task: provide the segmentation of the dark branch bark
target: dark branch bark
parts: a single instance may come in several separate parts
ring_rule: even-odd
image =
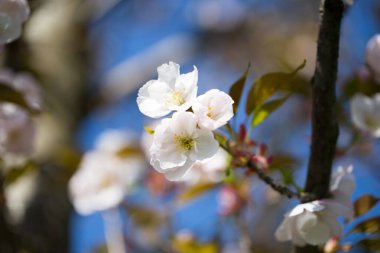
[[[316,199],[325,198],[329,196],[329,188],[332,163],[335,153],[339,129],[336,117],[336,93],[335,95],[339,49],[339,42],[341,21],[343,16],[344,6],[342,0],[326,0],[324,5],[319,35],[318,37],[317,60],[315,72],[312,84],[312,136],[311,151],[308,166],[308,171],[307,180],[304,191],[314,194]]]
[[[310,158],[309,157],[307,179],[304,191],[314,196],[311,200],[315,199],[328,198],[332,164],[335,153],[337,140],[339,134],[339,130],[336,115],[336,96],[335,91],[336,87],[337,69],[339,53],[339,43],[341,22],[344,11],[344,5],[342,0],[325,0],[322,9],[322,14],[319,35],[318,35],[317,58],[316,67],[312,83],[312,138]],[[317,247],[308,246],[303,248],[298,248],[296,252],[320,252]]]

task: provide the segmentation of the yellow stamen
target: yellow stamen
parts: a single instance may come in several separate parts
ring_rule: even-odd
[[[208,106],[208,111],[207,115],[209,118],[213,118],[214,115],[212,110],[213,110],[214,107],[212,106]]]
[[[186,150],[187,151],[191,150],[194,144],[194,140],[188,136],[182,135],[174,135],[174,142],[176,145],[178,149]]]
[[[186,102],[182,92],[177,90],[174,90],[171,94],[171,99],[170,97],[171,102],[173,102],[177,105],[181,105],[185,103]]]

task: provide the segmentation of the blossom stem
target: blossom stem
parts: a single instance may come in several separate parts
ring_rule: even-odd
[[[266,174],[263,170],[258,168],[253,164],[250,161],[247,166],[247,167],[258,175],[258,177],[271,187],[272,189],[285,196],[289,198],[294,198],[301,199],[301,194],[297,192],[295,192],[291,190],[287,187],[276,183],[275,184],[274,179],[267,175]]]
[[[104,223],[106,240],[108,251],[110,253],[127,253],[126,247],[125,246],[123,232],[122,221],[119,210],[116,207],[115,209],[111,209],[103,212],[102,215]]]

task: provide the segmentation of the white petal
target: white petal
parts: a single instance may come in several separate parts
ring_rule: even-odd
[[[173,62],[169,62],[167,65],[167,63],[163,64],[157,68],[158,76],[158,80],[166,83],[172,88],[174,88],[175,82],[177,78],[179,75],[180,68],[178,64]]]
[[[171,110],[167,106],[164,100],[165,96],[170,90],[167,84],[155,80],[151,80],[139,89],[137,100],[138,107],[141,112],[146,115],[153,118],[157,118],[167,115]]]
[[[356,127],[364,131],[369,131],[375,137],[380,137],[380,105],[376,101],[376,97],[371,98],[360,94],[353,96],[350,102],[351,110],[351,115],[353,123]]]
[[[337,220],[337,216],[334,215],[336,214],[332,214],[328,212],[323,212],[319,215],[319,219],[326,224],[329,228],[330,233],[331,237],[335,237],[333,236],[340,237],[342,234],[342,228],[340,224]]]
[[[329,229],[327,225],[319,220],[317,215],[313,213],[306,211],[298,216],[297,217],[297,229],[302,237],[308,244],[315,245],[323,244],[324,243],[331,237]]]
[[[191,152],[190,158],[194,160],[201,160],[212,157],[217,152],[219,147],[219,143],[215,140],[212,132],[208,130],[206,130],[200,129],[202,130],[198,130],[198,137],[196,138],[195,145],[194,149],[191,150],[192,154]]]
[[[326,210],[324,211],[329,212],[337,216],[337,217],[340,216],[348,219],[353,217],[353,212],[352,208],[342,204],[340,202],[329,199],[327,200],[321,200],[320,202],[324,205],[326,209]]]
[[[172,145],[164,149],[162,149],[157,153],[155,157],[159,160],[159,162],[161,170],[163,170],[170,169],[174,167],[183,166],[187,160],[187,156],[183,153],[178,152],[176,145]]]
[[[182,166],[178,166],[180,167],[173,168],[164,172],[164,175],[168,180],[173,181],[177,181],[181,180],[185,177],[187,173],[190,169],[193,163],[193,162],[189,160]]]
[[[275,233],[275,236],[277,240],[281,241],[285,241],[292,240],[292,225],[293,219],[290,217],[285,217],[283,221],[277,229]]]
[[[299,215],[301,214],[306,210],[309,212],[316,212],[320,211],[324,209],[324,206],[322,205],[317,201],[312,201],[314,202],[309,202],[297,205],[297,206],[293,208],[289,214],[290,217]]]
[[[332,178],[331,183],[330,190],[335,200],[343,204],[343,205],[350,206],[352,205],[351,201],[351,197],[353,192],[355,189],[356,185],[354,176],[352,175],[353,165],[343,167],[339,167],[333,175]]]
[[[370,39],[367,45],[366,52],[366,62],[369,67],[374,71],[376,75],[380,75],[380,64],[379,60],[380,56],[380,34],[377,34]]]
[[[194,69],[191,73],[181,74],[176,80],[175,86],[175,90],[181,92],[185,101],[182,105],[172,105],[171,108],[172,110],[181,111],[185,111],[190,108],[194,101],[197,95],[198,85],[197,87],[198,77],[198,72],[196,67],[194,65]]]
[[[173,114],[172,121],[170,125],[171,130],[176,134],[184,134],[189,137],[193,135],[196,129],[196,120],[194,114],[189,112],[178,112]]]

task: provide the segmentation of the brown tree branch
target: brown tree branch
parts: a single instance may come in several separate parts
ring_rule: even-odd
[[[337,74],[337,69],[339,53],[339,43],[341,22],[344,11],[344,3],[340,0],[322,0],[320,31],[318,36],[316,68],[312,82],[312,134],[311,151],[308,164],[308,172],[305,187],[305,192],[312,194],[314,199],[328,198],[332,164],[335,153],[337,140],[339,133],[338,123],[336,117],[336,94],[335,94]],[[296,252],[321,252],[317,247],[307,246],[308,247],[298,248]]]
[[[274,190],[282,195],[283,195],[289,198],[294,198],[301,199],[301,194],[300,194],[297,192],[291,190],[287,187],[276,183],[275,182],[272,177],[268,176],[264,171],[258,168],[250,162],[247,164],[247,168],[256,173],[258,177],[268,185]]]

